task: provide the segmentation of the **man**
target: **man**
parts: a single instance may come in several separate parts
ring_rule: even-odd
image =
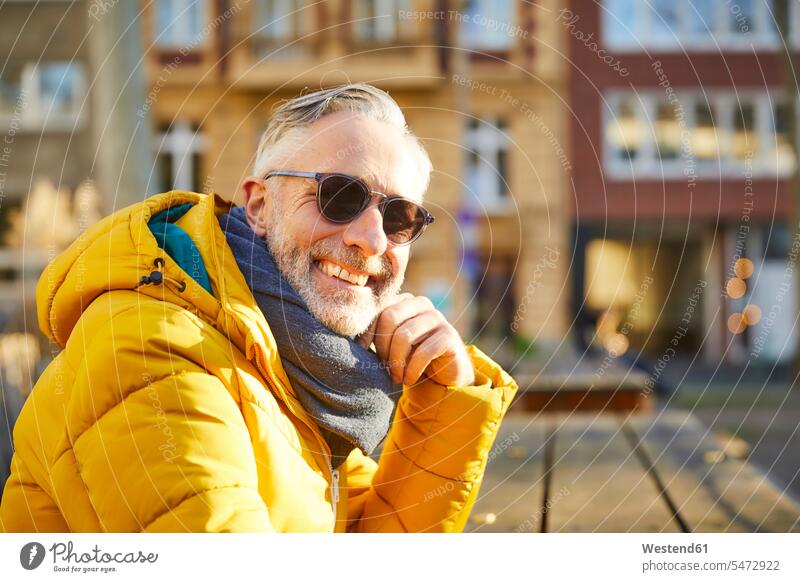
[[[467,345],[427,298],[399,293],[412,243],[433,220],[421,203],[432,167],[423,149],[407,129],[401,110],[386,93],[366,84],[352,84],[291,99],[277,109],[259,145],[253,175],[243,180],[244,207],[235,208],[218,197],[179,191],[158,195],[118,212],[91,228],[48,266],[36,289],[41,330],[63,349],[40,378],[17,421],[12,472],[0,505],[0,526],[7,531],[346,531],[351,532],[462,531],[474,503],[497,428],[517,389],[512,379],[477,349]],[[378,464],[369,456],[383,442]]]

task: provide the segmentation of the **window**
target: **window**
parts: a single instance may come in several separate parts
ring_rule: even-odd
[[[647,1],[619,0],[604,0],[601,11],[603,38],[605,45],[614,50],[635,50],[650,49],[675,51],[694,50],[750,50],[754,48],[778,48],[778,40],[772,12],[772,0],[651,0]],[[790,20],[795,24],[800,16],[796,2],[791,0]]]
[[[159,191],[167,191],[173,189],[196,191],[202,190],[201,167],[201,158],[205,143],[203,136],[199,134],[197,128],[184,121],[177,121],[170,127],[163,127],[157,143],[157,187]]]
[[[468,125],[465,142],[467,150],[467,159],[465,173],[466,197],[479,213],[504,213],[512,211],[512,207],[507,184],[508,170],[507,164],[508,156],[508,139],[503,121],[499,120],[485,120],[471,119]]]
[[[688,22],[686,28],[689,38],[695,38],[704,43],[710,41],[710,36],[715,27],[716,10],[715,3],[718,0],[694,0],[691,6],[683,13]]]
[[[673,160],[677,158],[679,153],[681,136],[675,110],[669,103],[663,102],[657,106],[657,115],[655,128],[656,150],[659,159],[664,160]]]
[[[691,90],[677,91],[669,101],[663,92],[654,90],[633,92],[620,90],[607,93],[604,108],[604,165],[611,177],[620,179],[674,177],[686,176],[686,170],[699,177],[740,176],[745,172],[765,176],[787,176],[794,168],[793,150],[787,127],[790,110],[788,102],[764,92],[742,90],[734,91],[709,91]]]
[[[515,12],[516,3],[511,0],[467,0],[463,12],[460,16],[460,30],[461,42],[464,47],[477,50],[498,51],[506,51],[512,49],[516,37]]]
[[[750,159],[754,158],[757,154],[758,150],[758,137],[756,131],[756,109],[755,104],[751,101],[744,101],[740,103],[739,111],[735,112],[732,148],[734,157],[741,160]]]
[[[293,2],[290,0],[260,0],[256,3],[257,23],[257,34],[262,37],[285,41],[290,40],[295,38],[297,33],[297,24],[293,13]]]
[[[771,138],[767,140],[766,148],[770,159],[771,165],[779,175],[786,175],[792,172],[795,165],[794,149],[789,131],[789,119],[792,114],[792,103],[784,99],[772,103],[772,114],[771,118],[773,131]]]
[[[0,80],[0,118],[9,119],[16,116],[21,127],[26,129],[73,130],[82,126],[84,119],[82,111],[86,94],[86,83],[83,63],[75,61],[69,62],[51,62],[29,63],[20,67],[9,67]]]
[[[650,17],[650,30],[652,34],[660,42],[669,43],[674,41],[673,35],[676,35],[680,29],[680,15],[678,5],[674,0],[651,0],[652,9],[645,12],[645,15]]]
[[[610,121],[607,126],[607,137],[614,147],[616,158],[620,160],[632,160],[636,158],[644,138],[644,123],[640,116],[634,97],[620,101],[618,105],[616,118]]]
[[[55,114],[68,114],[76,108],[77,95],[75,93],[76,85],[74,77],[77,73],[70,63],[54,63],[38,67],[38,94],[40,105],[44,111],[51,112]]]
[[[477,306],[474,331],[479,337],[479,343],[484,347],[490,350],[494,349],[512,334],[512,324],[516,304],[513,291],[515,257],[495,253],[488,256],[484,255],[480,260],[480,269],[475,282],[476,286],[475,293]]]
[[[22,87],[22,67],[8,63],[0,71],[0,115],[11,115],[19,107]]]
[[[170,49],[193,48],[204,42],[204,30],[206,23],[205,0],[157,0],[156,9],[156,43],[158,47]]]
[[[633,15],[635,10],[636,0],[606,0],[600,8],[606,44],[613,44],[625,46],[638,46],[637,32],[635,29],[635,22]]]
[[[355,0],[354,5],[354,28],[356,36],[360,41],[375,42],[384,42],[393,40],[400,36],[400,27],[403,23],[399,17],[401,12],[408,12],[412,9],[410,0]]]
[[[761,240],[764,246],[763,252],[763,256],[765,260],[775,259],[781,261],[785,264],[786,260],[790,255],[792,247],[792,234],[785,224],[774,223],[769,229],[761,229]]]
[[[254,5],[255,16],[252,40],[256,53],[263,57],[282,59],[289,59],[303,56],[307,53],[308,45],[303,42],[303,37],[312,33],[312,23],[314,16],[314,8],[307,6],[307,2],[288,0],[258,0]]]
[[[691,151],[695,159],[703,161],[706,160],[713,160],[718,158],[719,142],[717,138],[717,132],[711,104],[704,102],[696,102],[693,107],[695,119],[695,123],[691,133]]]
[[[768,14],[767,10],[769,2],[762,0],[737,0],[727,4],[725,12],[725,18],[727,22],[727,26],[722,29],[723,34],[741,35],[745,35],[757,30],[757,26],[756,3]],[[764,32],[771,34],[773,31],[765,23]]]

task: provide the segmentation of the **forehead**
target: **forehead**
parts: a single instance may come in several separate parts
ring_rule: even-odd
[[[350,112],[339,112],[325,116],[308,126],[307,138],[300,143],[297,151],[290,160],[291,169],[318,172],[340,172],[363,178],[372,189],[393,195],[399,195],[418,200],[423,197],[424,177],[420,175],[419,159],[411,140],[397,128],[386,123]]]

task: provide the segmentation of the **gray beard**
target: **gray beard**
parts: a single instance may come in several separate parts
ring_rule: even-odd
[[[363,333],[399,292],[403,282],[404,276],[392,277],[389,257],[366,259],[355,249],[342,250],[340,244],[334,247],[333,241],[321,240],[313,243],[306,253],[293,245],[290,238],[284,234],[279,208],[274,204],[274,211],[265,239],[280,271],[304,301],[312,315],[335,333],[352,338]],[[364,294],[345,289],[322,293],[317,288],[313,279],[314,257],[331,257],[370,273],[380,272],[379,280],[368,298]]]

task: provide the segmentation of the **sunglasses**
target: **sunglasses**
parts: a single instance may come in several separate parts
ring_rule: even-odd
[[[275,176],[287,176],[314,179],[317,183],[316,199],[319,212],[330,222],[342,224],[351,222],[367,209],[373,196],[381,197],[378,206],[383,218],[383,229],[388,240],[395,246],[408,245],[418,238],[429,224],[434,222],[434,216],[422,206],[408,199],[398,196],[392,196],[371,190],[361,179],[350,175],[338,173],[320,173],[293,171],[271,171],[265,176],[265,180]]]

